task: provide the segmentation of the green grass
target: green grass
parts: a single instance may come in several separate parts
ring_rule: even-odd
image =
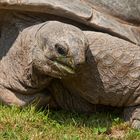
[[[105,113],[100,113],[98,112],[94,114],[89,116],[75,113],[71,113],[64,111],[48,111],[50,110],[42,111],[36,111],[34,107],[30,107],[22,109],[16,108],[17,107],[12,107],[0,106],[0,140],[91,140],[95,139],[100,140],[112,139],[133,140],[139,140],[140,138],[140,132],[136,130],[131,129],[128,124],[123,122],[123,121],[119,116],[118,114],[113,113],[109,112]]]

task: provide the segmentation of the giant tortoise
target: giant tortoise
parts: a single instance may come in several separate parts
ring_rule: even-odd
[[[140,22],[140,11],[139,6],[140,2],[137,0],[131,1],[121,0],[123,1],[115,0],[110,1],[108,0],[42,0],[37,1],[33,0],[0,0],[0,56],[1,59],[0,64],[0,101],[5,104],[12,105],[24,106],[28,104],[36,102],[38,106],[47,105],[50,107],[56,107],[79,112],[93,112],[97,104],[124,108],[124,116],[126,120],[129,120],[134,128],[140,128],[140,54],[140,32],[139,28]]]

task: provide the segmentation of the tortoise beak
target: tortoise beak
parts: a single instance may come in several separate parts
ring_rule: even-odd
[[[56,58],[56,61],[64,65],[72,68],[73,70],[75,67],[74,59],[73,58],[69,56],[70,57],[60,57]]]
[[[53,60],[54,62],[54,66],[56,66],[59,70],[59,71],[65,75],[66,74],[67,76],[68,73],[73,75],[74,73],[75,75],[75,70],[74,59],[73,61],[72,57],[58,57]]]

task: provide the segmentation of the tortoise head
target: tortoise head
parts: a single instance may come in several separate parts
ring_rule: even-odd
[[[47,75],[58,78],[63,78],[61,77],[65,76],[76,73],[75,72],[75,70],[77,66],[78,65],[85,62],[86,51],[88,47],[88,43],[86,38],[83,32],[78,28],[71,25],[70,25],[56,21],[51,21],[43,24],[38,31],[36,35],[37,44],[36,51],[34,55],[36,61],[34,61],[34,66],[40,71]]]

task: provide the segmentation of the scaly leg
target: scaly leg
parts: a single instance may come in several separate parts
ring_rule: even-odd
[[[132,127],[136,129],[140,129],[140,106],[136,106],[132,107],[126,107],[124,110],[124,115],[125,121],[130,121]]]
[[[69,89],[68,88],[63,86],[63,83],[59,80],[55,79],[52,83],[50,87],[50,90],[54,100],[55,100],[57,105],[58,105],[60,109],[64,109],[65,110],[77,112],[82,113],[90,113],[95,112],[96,108],[96,106],[92,104],[91,104],[84,99],[75,92],[77,91],[73,91]]]

